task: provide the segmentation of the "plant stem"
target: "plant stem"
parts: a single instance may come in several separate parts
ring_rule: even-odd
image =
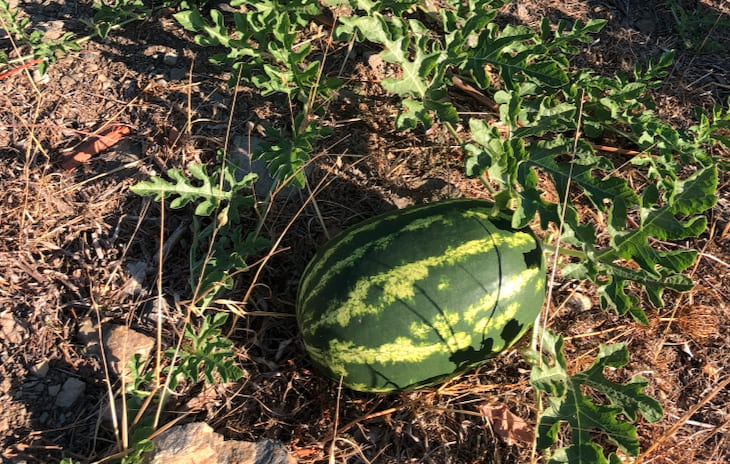
[[[463,145],[463,142],[451,123],[449,122],[444,122],[444,124],[447,129],[451,135],[452,135],[459,145]]]
[[[482,175],[478,176],[480,180],[485,187],[490,193],[495,200],[496,198],[497,191],[490,185],[488,180],[483,173]]]
[[[577,250],[560,247],[556,248],[555,246],[549,244],[543,243],[542,246],[544,252],[550,252],[554,253],[557,251],[559,254],[583,259],[587,256],[584,252]]]

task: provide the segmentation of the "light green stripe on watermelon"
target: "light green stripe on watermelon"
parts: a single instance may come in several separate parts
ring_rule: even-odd
[[[518,302],[513,302],[500,310],[494,317],[483,318],[476,322],[474,326],[477,333],[484,333],[494,328],[503,327],[518,314],[521,306]],[[500,346],[492,347],[497,350],[503,348]]]
[[[362,237],[368,238],[363,246],[368,247],[370,242],[370,233],[376,229],[387,227],[389,222],[407,222],[407,225],[398,231],[415,231],[427,228],[432,224],[436,222],[442,221],[446,224],[453,224],[450,220],[446,219],[443,215],[435,215],[411,221],[407,219],[414,214],[422,215],[424,211],[440,206],[437,204],[426,206],[417,211],[394,211],[387,213],[380,217],[372,218],[366,221],[336,238],[336,246],[331,247],[317,260],[318,264],[306,272],[311,277],[318,274],[321,268],[325,268],[329,269],[336,265],[330,262],[330,258],[344,245],[352,242]],[[396,236],[392,234],[391,239]]]
[[[474,323],[478,317],[486,312],[489,316],[498,300],[506,300],[520,294],[524,291],[526,286],[541,273],[541,269],[537,268],[527,268],[518,275],[512,277],[504,282],[499,290],[485,295],[479,302],[468,307],[464,312],[464,319],[470,323]],[[544,279],[537,279],[538,290],[544,286]],[[483,321],[481,319],[477,326]],[[489,318],[483,320],[489,321]]]
[[[448,354],[469,347],[472,342],[472,336],[464,331],[451,335],[444,343],[414,344],[412,339],[405,337],[398,337],[392,343],[388,343],[375,347],[356,345],[351,341],[330,340],[327,355],[315,349],[309,351],[313,359],[326,365],[337,375],[348,376],[346,364],[359,364],[419,363],[436,354]]]
[[[332,302],[325,312],[325,316],[307,326],[307,331],[312,333],[320,327],[337,324],[343,327],[347,326],[352,318],[368,315],[378,315],[391,304],[397,300],[410,301],[415,295],[415,283],[428,277],[432,269],[446,265],[450,266],[478,255],[492,252],[497,247],[505,245],[510,248],[520,249],[524,248],[531,249],[535,247],[534,237],[525,233],[517,233],[506,235],[496,232],[482,239],[469,241],[457,247],[449,247],[443,255],[433,256],[399,266],[382,273],[360,279],[349,293],[346,300]],[[374,287],[383,290],[377,304],[368,303],[370,291]]]
[[[460,322],[461,316],[458,312],[443,310],[442,313],[434,317],[432,321],[428,323],[422,322],[413,322],[410,327],[413,338],[424,340],[433,334],[434,330],[439,338],[448,344],[448,340],[453,336],[453,328]],[[460,349],[460,346],[457,345],[448,347],[453,351]]]
[[[307,272],[308,278],[302,284],[302,288],[307,290],[307,295],[302,303],[306,304],[319,293],[332,278],[358,263],[362,257],[374,250],[383,250],[402,233],[408,233],[426,229],[437,223],[450,227],[454,222],[440,214],[411,221],[406,227],[400,228],[398,232],[380,238],[376,240],[371,240],[359,247],[349,256],[330,265],[330,258],[339,248],[343,244],[351,242],[358,236],[382,225],[378,223],[368,224],[351,231],[338,242],[338,246],[329,248],[319,261],[319,265]],[[310,289],[310,284],[316,275],[317,281],[316,285]],[[319,276],[320,272],[324,268],[328,269],[323,275]]]

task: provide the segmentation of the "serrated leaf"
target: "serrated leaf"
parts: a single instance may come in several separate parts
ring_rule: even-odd
[[[478,42],[467,60],[462,66],[462,70],[472,75],[476,83],[482,88],[486,88],[490,81],[486,73],[485,66],[490,65],[500,70],[500,75],[505,81],[507,88],[515,88],[515,84],[527,78],[543,86],[552,87],[559,87],[568,83],[569,79],[561,63],[552,59],[543,45],[535,43],[536,35],[532,30],[524,26],[517,26],[507,25],[501,31],[492,23],[480,34]]]
[[[660,306],[662,289],[667,288],[683,291],[691,289],[691,281],[679,274],[692,264],[696,258],[695,250],[681,250],[670,252],[660,252],[650,245],[650,239],[667,240],[678,240],[700,235],[706,229],[706,217],[694,216],[712,207],[716,201],[717,170],[714,166],[700,169],[685,180],[676,180],[673,191],[666,197],[664,206],[656,206],[660,200],[660,191],[653,185],[648,186],[642,194],[639,212],[640,223],[638,228],[625,230],[626,212],[623,202],[615,202],[610,210],[608,228],[611,235],[611,247],[596,254],[595,258],[601,267],[603,273],[611,279],[607,284],[599,285],[602,296],[602,306],[615,306],[620,315],[630,310],[635,318],[645,323],[646,319],[641,310],[633,307],[635,300],[625,295],[625,282],[629,280],[642,284],[653,305]],[[632,260],[641,266],[639,271],[615,264],[618,259]]]
[[[130,188],[135,193],[142,196],[154,196],[155,201],[160,201],[163,197],[172,198],[170,207],[174,209],[182,208],[190,202],[203,199],[201,203],[196,210],[197,215],[208,215],[221,201],[230,199],[231,193],[220,189],[217,185],[213,185],[210,178],[205,171],[204,166],[198,164],[190,166],[190,172],[193,177],[201,181],[201,186],[195,186],[180,169],[171,169],[166,173],[172,181],[168,181],[155,176],[151,180],[138,183]]]
[[[203,29],[207,24],[203,18],[197,10],[186,10],[174,14],[173,17],[187,30],[193,32],[197,32]]]
[[[512,138],[504,140],[496,127],[489,127],[484,121],[473,118],[469,120],[473,141],[464,145],[467,155],[467,165],[471,175],[480,175],[486,170],[490,179],[499,182],[502,188],[512,192],[515,179],[519,165],[526,158],[525,147],[521,139]]]
[[[386,62],[400,65],[402,77],[384,79],[382,85],[387,90],[403,97],[424,97],[432,82],[432,72],[439,62],[447,56],[430,38],[427,30],[418,20],[411,20],[407,21],[396,18],[387,19],[378,14],[371,17],[359,18],[355,23],[365,38],[376,43],[383,45],[384,49],[380,54],[381,58]]]
[[[680,274],[670,274],[666,276],[653,274],[642,270],[635,270],[614,264],[604,264],[602,267],[606,274],[615,279],[631,281],[641,284],[645,289],[653,305],[657,307],[661,307],[661,294],[663,289],[668,288],[681,292],[687,291],[692,289],[693,283],[691,279]],[[695,261],[696,256],[696,252],[690,254],[691,263]]]
[[[532,366],[531,383],[537,390],[547,393],[549,407],[539,414],[537,432],[537,446],[546,450],[556,443],[561,422],[570,426],[570,444],[555,451],[548,462],[569,462],[573,464],[588,464],[616,462],[611,452],[607,457],[603,448],[593,441],[591,433],[598,431],[603,433],[625,453],[635,457],[640,453],[636,429],[629,421],[634,421],[638,412],[648,421],[655,422],[662,418],[662,409],[657,401],[641,392],[647,383],[646,379],[637,376],[623,384],[610,381],[603,374],[604,368],[619,368],[628,363],[628,351],[623,344],[601,345],[598,356],[591,367],[574,375],[569,375],[566,360],[562,352],[563,338],[547,330],[542,336],[542,349],[545,355],[529,350],[524,354]],[[604,395],[608,404],[597,404],[583,391],[586,386]]]
[[[539,108],[535,114],[525,114],[524,110],[522,120],[530,119],[514,129],[513,136],[522,138],[530,136],[542,136],[547,132],[563,132],[575,129],[575,120],[576,108],[574,104],[566,102],[554,104],[550,98],[544,98],[540,103]]]
[[[426,127],[430,127],[433,123],[433,119],[430,114],[426,109],[422,101],[407,98],[402,101],[402,108],[397,117],[395,123],[396,130],[403,130],[416,128],[419,124],[423,124]]]
[[[661,419],[663,414],[662,409],[658,401],[640,392],[649,384],[647,379],[636,375],[628,382],[624,384],[608,381],[603,375],[604,368],[609,367],[617,369],[629,363],[629,351],[623,343],[608,345],[600,345],[598,358],[590,368],[573,376],[573,381],[590,387],[604,394],[612,404],[621,408],[621,412],[631,421],[635,421],[639,411],[646,420],[653,423]]]
[[[284,139],[278,130],[272,129],[266,134],[279,141],[274,143],[263,142],[260,148],[254,151],[253,159],[263,159],[271,175],[281,183],[289,182],[298,188],[304,188],[304,166],[309,161],[312,150],[312,143],[330,134],[332,129],[319,125],[316,120],[305,121],[304,114],[300,113],[296,117],[294,123],[298,131],[293,136],[291,140]]]
[[[528,163],[539,168],[551,176],[558,192],[562,196],[565,191],[569,180],[579,185],[583,191],[597,209],[602,211],[605,207],[604,200],[613,201],[620,200],[627,204],[635,204],[637,200],[636,195],[624,179],[611,176],[602,178],[594,175],[594,171],[598,170],[606,172],[612,171],[614,167],[608,159],[596,155],[588,143],[580,141],[574,149],[574,142],[559,136],[554,140],[538,141],[530,146],[528,150],[530,157]],[[573,161],[558,161],[559,157],[574,153],[575,157]]]
[[[213,384],[216,380],[216,375],[223,383],[240,379],[245,372],[235,364],[234,352],[231,348],[232,342],[223,336],[221,327],[227,319],[228,314],[221,312],[215,315],[212,320],[208,314],[202,320],[201,327],[196,332],[189,323],[185,328],[184,336],[190,346],[183,345],[183,349],[177,352],[172,348],[166,351],[165,355],[169,358],[178,357],[178,364],[167,368],[171,375],[170,389],[174,390],[177,386],[179,378],[186,378],[195,383],[199,381],[201,365],[206,384]]]
[[[458,123],[459,119],[459,115],[454,105],[449,102],[445,99],[445,89],[435,89],[431,88],[427,93],[424,99],[424,108],[435,113],[439,121],[454,124]]]

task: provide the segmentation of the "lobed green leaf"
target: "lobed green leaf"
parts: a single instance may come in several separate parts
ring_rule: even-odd
[[[623,384],[608,380],[603,373],[606,368],[619,368],[628,363],[628,351],[624,344],[601,345],[597,358],[587,370],[569,376],[565,358],[562,351],[563,343],[562,337],[546,330],[542,335],[544,355],[529,349],[525,354],[532,366],[531,383],[537,390],[547,393],[549,406],[538,417],[537,444],[540,449],[547,449],[556,444],[561,423],[566,423],[570,428],[571,443],[555,451],[548,462],[569,462],[573,464],[586,464],[620,462],[614,453],[608,453],[593,440],[592,433],[599,430],[622,451],[631,456],[638,456],[640,450],[635,426],[631,422],[636,421],[638,412],[649,422],[655,422],[661,419],[663,413],[659,402],[641,392],[647,384],[647,380],[638,376]],[[587,394],[586,387],[604,395],[607,400],[607,404],[597,404]]]

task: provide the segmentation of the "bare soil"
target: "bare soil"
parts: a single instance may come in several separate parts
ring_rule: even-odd
[[[250,87],[228,88],[229,72],[207,63],[212,50],[199,48],[165,10],[147,22],[130,25],[102,41],[93,40],[50,66],[46,77],[23,71],[0,81],[0,313],[11,334],[0,339],[0,462],[49,463],[67,456],[87,463],[115,452],[115,430],[105,419],[108,391],[104,367],[76,337],[84,318],[113,320],[155,337],[155,322],[150,317],[159,284],[167,309],[162,342],[169,345],[184,322],[190,290],[187,252],[191,245],[192,209],[170,210],[130,192],[128,187],[155,174],[209,160],[235,136],[258,135],[267,127],[287,127],[287,102],[262,98]],[[284,441],[300,462],[397,463],[518,463],[532,460],[531,443],[506,444],[480,415],[479,405],[502,404],[532,425],[537,417],[527,364],[516,349],[433,390],[385,397],[337,390],[337,384],[312,373],[292,317],[298,279],[308,260],[328,236],[376,213],[410,204],[457,196],[487,197],[480,184],[464,177],[460,152],[445,135],[419,132],[395,133],[392,125],[398,102],[377,84],[383,70],[370,58],[377,49],[360,44],[350,54],[343,44],[332,51],[327,63],[359,86],[360,95],[343,95],[338,102],[336,134],[321,146],[311,172],[312,183],[326,182],[317,199],[326,232],[312,207],[296,214],[305,197],[298,194],[276,200],[264,224],[268,235],[276,239],[291,222],[278,253],[267,262],[249,296],[253,275],[243,274],[226,297],[248,313],[229,328],[246,375],[240,382],[210,387],[191,385],[170,403],[164,420],[205,420],[228,438],[253,440],[268,438]],[[730,366],[730,177],[722,172],[716,207],[706,213],[710,226],[700,239],[665,246],[698,248],[703,254],[690,274],[698,285],[688,294],[667,294],[665,307],[658,310],[645,303],[651,324],[645,327],[600,309],[591,286],[558,277],[549,324],[566,337],[566,354],[574,371],[590,365],[600,343],[624,341],[632,351],[631,364],[614,374],[623,381],[640,374],[650,379],[646,392],[661,401],[666,415],[658,424],[637,423],[645,463],[730,463],[730,388],[716,388],[727,379]],[[695,123],[694,109],[726,104],[730,95],[730,5],[724,0],[518,0],[502,9],[499,20],[537,26],[543,16],[553,21],[604,18],[609,24],[574,60],[574,67],[628,73],[671,48],[677,51],[674,67],[654,96],[660,116],[683,128]],[[86,34],[82,20],[92,16],[90,2],[33,0],[18,5],[37,25]],[[127,125],[132,132],[118,144],[69,173],[59,167],[64,155],[111,122]],[[82,380],[86,388],[70,407],[59,407],[55,396],[69,378]],[[485,110],[473,98],[454,89],[455,98],[469,111]],[[158,274],[161,224],[169,252]],[[690,16],[680,19],[671,6],[680,5]],[[11,52],[11,43],[0,34],[0,48]],[[728,162],[730,153],[717,152]]]

